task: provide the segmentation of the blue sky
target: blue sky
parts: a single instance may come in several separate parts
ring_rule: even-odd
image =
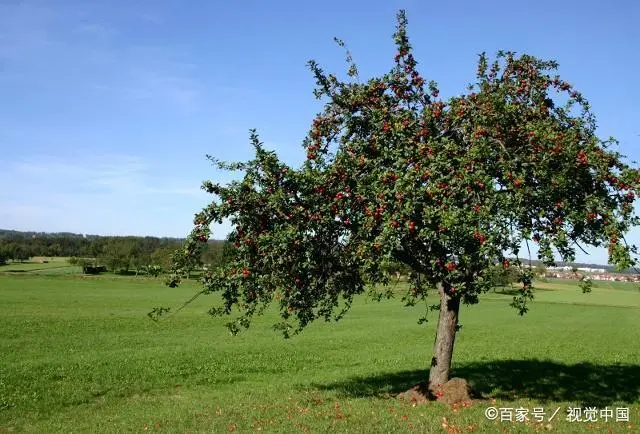
[[[364,78],[385,72],[392,66],[395,13],[400,7],[407,10],[410,34],[422,75],[439,83],[443,96],[458,94],[473,78],[477,53],[506,49],[559,61],[561,75],[590,98],[603,138],[613,134],[621,141],[620,152],[640,160],[640,87],[637,83],[640,5],[632,1],[442,2],[396,1],[379,2],[326,0],[322,2],[280,1],[211,2],[207,1],[21,1],[0,0],[0,184],[0,228],[119,235],[185,236],[190,230],[193,216],[210,198],[198,188],[204,179],[225,180],[229,176],[215,171],[204,157],[208,153],[225,160],[242,160],[251,157],[247,130],[256,127],[267,147],[275,149],[286,162],[295,165],[303,160],[301,141],[321,103],[312,96],[313,79],[305,64],[313,57],[328,71],[344,72],[343,53],[333,42],[334,35],[346,41]],[[581,253],[577,259],[605,263],[603,250],[593,250],[590,258]],[[216,227],[214,237],[222,239],[230,227]],[[631,239],[640,239],[636,230]]]

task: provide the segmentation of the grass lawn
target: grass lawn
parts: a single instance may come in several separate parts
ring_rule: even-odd
[[[178,306],[197,290],[193,282],[175,290],[165,287],[160,280],[119,277],[42,276],[18,273],[0,275],[0,432],[255,432],[534,432],[640,432],[640,292],[633,286],[596,286],[591,294],[582,294],[574,283],[559,281],[541,283],[530,312],[522,318],[509,305],[510,295],[487,293],[479,305],[461,308],[461,329],[456,342],[453,375],[465,378],[488,399],[460,409],[436,403],[416,407],[390,397],[427,378],[437,316],[425,326],[417,326],[418,308],[404,308],[398,299],[376,303],[360,298],[343,322],[314,324],[300,336],[286,341],[269,327],[277,320],[274,312],[256,320],[252,328],[236,337],[229,336],[219,320],[205,314],[212,296],[201,298],[178,314],[156,324],[145,316],[155,306]],[[483,415],[488,406],[532,409],[543,406],[547,419],[560,407],[555,419],[544,424],[490,421]],[[629,408],[629,422],[566,422],[567,407],[606,408]]]
[[[55,257],[51,258],[47,257],[32,257],[29,261],[21,262],[11,262],[4,265],[0,265],[0,273],[17,273],[40,274],[52,275],[53,274],[78,274],[82,272],[82,267],[68,265],[68,257]]]

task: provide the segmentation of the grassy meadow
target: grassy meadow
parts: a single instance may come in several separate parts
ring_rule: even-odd
[[[78,274],[82,272],[82,266],[77,266],[69,265],[67,257],[56,257],[52,258],[46,257],[33,257],[30,261],[24,262],[11,262],[8,264],[0,266],[0,272],[19,274],[17,273],[39,274],[48,275],[71,274]]]
[[[583,294],[574,282],[556,281],[540,282],[530,312],[522,318],[508,304],[512,297],[499,291],[486,294],[478,306],[463,306],[454,356],[453,376],[467,378],[484,398],[467,406],[447,406],[436,402],[417,407],[394,396],[427,378],[437,317],[434,313],[426,326],[418,326],[419,308],[405,308],[398,299],[376,303],[361,297],[344,320],[337,323],[316,323],[300,335],[286,341],[270,327],[276,320],[275,311],[257,319],[250,329],[235,337],[229,336],[221,320],[206,315],[213,296],[200,298],[177,314],[155,324],[145,315],[155,306],[178,306],[198,289],[194,281],[174,290],[164,286],[161,280],[104,275],[88,277],[62,273],[34,271],[4,273],[12,264],[0,268],[0,432],[76,433],[85,432],[423,432],[640,432],[640,291],[634,285],[597,282],[592,294]],[[554,420],[542,423],[489,421],[484,414],[488,406],[533,409],[541,406],[549,416],[560,407]],[[567,407],[596,407],[629,408],[629,422],[566,422]]]

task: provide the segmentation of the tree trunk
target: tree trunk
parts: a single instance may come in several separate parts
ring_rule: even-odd
[[[458,321],[460,302],[459,297],[453,297],[445,291],[446,285],[441,285],[439,289],[441,300],[438,325],[430,371],[428,388],[431,393],[435,395],[437,387],[447,382],[449,378],[455,338]]]

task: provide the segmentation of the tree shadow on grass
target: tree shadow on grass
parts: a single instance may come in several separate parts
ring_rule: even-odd
[[[495,291],[490,292],[490,294],[507,296],[511,297],[515,295],[521,295],[522,293],[521,289],[517,288],[499,288]],[[557,292],[559,289],[549,288],[545,288],[535,287],[533,292]],[[579,290],[578,286],[575,288]]]
[[[463,365],[453,370],[451,377],[460,377],[468,380],[477,398],[494,398],[498,400],[532,399],[542,402],[572,402],[585,407],[590,406],[604,407],[618,402],[633,403],[640,403],[640,365],[596,365],[589,363],[570,365],[550,361],[532,360],[503,360],[471,363]],[[312,386],[321,390],[332,390],[349,397],[381,396],[403,392],[428,379],[428,370],[415,370],[381,374],[368,377],[355,377],[345,381],[328,384],[313,384]]]

